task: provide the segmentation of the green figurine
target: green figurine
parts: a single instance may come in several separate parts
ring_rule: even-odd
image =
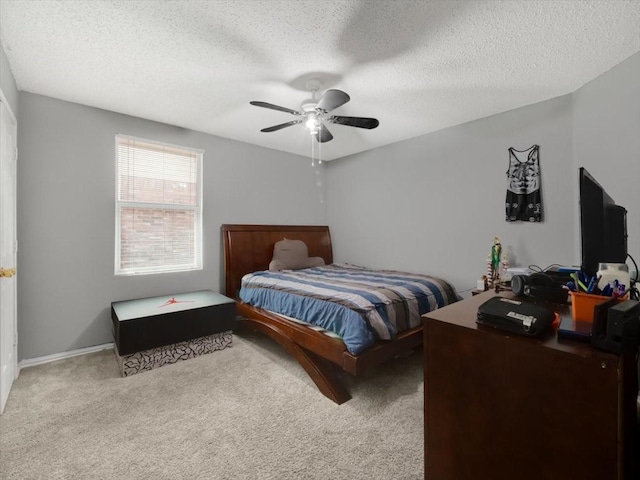
[[[499,282],[500,268],[501,254],[502,250],[500,241],[498,237],[494,237],[493,244],[491,251],[491,261],[492,279],[495,285]]]

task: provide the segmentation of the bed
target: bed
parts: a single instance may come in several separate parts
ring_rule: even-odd
[[[334,265],[330,233],[327,226],[245,225],[227,225],[222,225],[226,294],[236,300],[239,326],[266,334],[281,345],[305,370],[323,394],[336,403],[341,404],[352,398],[340,379],[343,371],[356,376],[372,367],[422,345],[422,324],[414,320],[413,326],[405,325],[405,330],[393,332],[390,340],[376,340],[362,348],[347,345],[343,339],[297,320],[254,306],[240,299],[243,276],[257,272],[257,279],[262,282],[262,275],[269,267],[276,243],[286,238],[300,240],[307,246],[309,257],[321,257],[333,277],[342,266]],[[451,291],[431,309],[459,299],[452,286]],[[278,280],[291,281],[292,272],[282,272],[277,275]],[[320,267],[310,270],[313,275],[325,275],[327,269]],[[247,283],[242,295],[247,298]]]

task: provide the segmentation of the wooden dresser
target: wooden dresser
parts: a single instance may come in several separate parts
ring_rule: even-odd
[[[558,339],[555,330],[535,338],[523,337],[476,324],[477,307],[496,293],[489,291],[424,315],[425,375],[425,478],[429,480],[571,479],[616,480],[640,478],[636,403],[638,383],[637,361],[634,353],[619,356],[594,349],[587,343]],[[555,306],[546,304],[562,315],[570,316],[569,305]],[[513,297],[512,292],[502,292],[502,296]]]

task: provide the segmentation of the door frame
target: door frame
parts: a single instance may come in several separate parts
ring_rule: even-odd
[[[12,300],[14,304],[13,313],[13,318],[8,320],[12,324],[13,337],[12,342],[12,350],[11,355],[12,361],[6,374],[13,376],[10,380],[7,392],[2,391],[2,386],[6,380],[0,377],[0,413],[2,415],[13,381],[19,377],[18,352],[17,323],[17,277],[12,280],[15,281]],[[14,265],[2,266],[5,267],[17,267],[17,170],[17,119],[1,88],[0,91],[0,102],[5,109],[9,117],[9,121],[12,125],[14,138],[15,139],[16,171],[14,175],[13,197],[14,219],[14,249],[15,261]],[[2,327],[1,322],[7,321],[7,319],[0,318],[0,328]],[[2,369],[0,367],[0,375],[3,375]],[[1,350],[3,345],[0,345]]]

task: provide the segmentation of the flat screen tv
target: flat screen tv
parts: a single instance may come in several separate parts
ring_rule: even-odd
[[[616,204],[612,198],[604,189],[588,172],[585,168],[581,167],[579,171],[579,184],[581,239],[582,256],[581,261],[581,267],[584,272],[593,276],[598,270],[598,263],[625,263],[627,258],[627,242],[626,209]]]

